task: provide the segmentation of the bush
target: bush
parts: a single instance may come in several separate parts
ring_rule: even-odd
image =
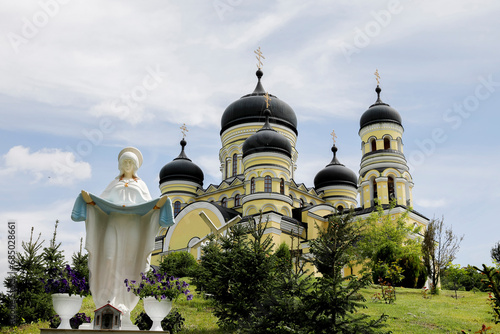
[[[183,328],[185,319],[182,316],[178,311],[178,309],[174,308],[169,313],[162,321],[161,324],[163,330],[168,332],[172,334],[179,332]],[[153,322],[147,314],[143,310],[137,317],[134,323],[138,326],[139,330],[148,330],[152,327]]]
[[[198,264],[196,260],[190,253],[186,252],[173,252],[164,257],[159,265],[161,273],[166,273],[169,275],[179,277],[193,277],[198,269]]]
[[[85,315],[87,314],[84,313],[76,313],[70,320],[70,325],[72,329],[78,329],[81,324],[85,323],[89,323],[91,322],[91,318]],[[60,325],[61,321],[60,317],[56,314],[49,321],[49,327],[52,328],[56,328]]]

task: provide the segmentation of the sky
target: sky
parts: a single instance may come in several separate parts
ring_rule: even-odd
[[[397,1],[308,1],[218,0],[152,1],[41,0],[0,3],[0,273],[7,273],[8,221],[16,221],[17,250],[29,239],[31,227],[48,245],[53,233],[55,220],[59,220],[57,239],[69,261],[85,234],[84,223],[70,220],[72,205],[82,188],[98,195],[117,174],[117,155],[126,145],[140,148],[145,160],[138,173],[148,186],[153,197],[159,197],[158,176],[161,167],[179,155],[182,123],[188,127],[186,153],[205,173],[204,187],[220,183],[220,117],[229,104],[255,89],[257,62],[253,51],[260,47],[264,56],[262,86],[294,108],[298,121],[298,158],[295,181],[312,188],[315,174],[331,161],[332,129],[337,134],[338,160],[357,173],[361,157],[361,141],[358,135],[360,115],[376,100],[374,70],[380,72],[381,99],[400,112],[404,128],[403,147],[414,182],[414,209],[431,218],[444,218],[445,225],[464,238],[455,262],[463,265],[491,263],[490,250],[500,239],[497,208],[500,198],[500,182],[495,173],[500,165],[498,131],[500,96],[500,25],[498,0]]]

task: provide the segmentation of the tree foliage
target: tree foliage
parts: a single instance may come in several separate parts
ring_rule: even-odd
[[[63,250],[60,249],[61,243],[57,243],[56,240],[57,232],[57,228],[60,221],[56,220],[54,229],[53,238],[51,239],[48,247],[43,248],[42,258],[46,273],[49,275],[62,271],[67,264],[64,257]]]
[[[81,274],[85,277],[86,282],[89,282],[89,278],[88,257],[88,253],[83,254],[82,249],[83,238],[81,238],[80,243],[80,247],[78,252],[73,254],[72,257],[72,263],[73,269]]]
[[[425,278],[425,268],[421,260],[422,256],[420,242],[420,238],[416,237],[421,229],[408,224],[408,210],[400,214],[390,214],[396,204],[392,203],[389,208],[389,213],[385,213],[382,207],[378,206],[376,211],[370,215],[363,225],[363,235],[356,247],[359,262],[366,268],[372,272],[372,278],[374,282],[378,282],[379,277],[393,285],[399,284],[405,287],[414,288],[424,284]],[[401,268],[402,279],[396,282],[389,277],[388,268],[394,267],[394,264]]]
[[[354,258],[355,247],[361,240],[363,228],[359,223],[355,222],[351,214],[331,216],[325,229],[319,229],[318,238],[310,241],[310,251],[313,257],[311,261],[322,275],[316,279],[313,285],[313,292],[308,298],[307,308],[311,313],[309,321],[311,325],[311,332],[318,333],[372,333],[382,326],[385,318],[384,314],[378,320],[368,320],[368,316],[361,313],[355,312],[360,308],[367,308],[363,303],[365,300],[358,291],[372,283],[369,274],[358,277],[351,275],[343,276],[343,270]]]
[[[272,240],[270,236],[264,237],[265,226],[250,221],[249,226],[241,225],[235,225],[227,235],[218,237],[210,236],[208,245],[203,248],[200,272],[194,283],[206,293],[212,296],[214,313],[218,318],[219,326],[227,330],[234,330],[248,317],[255,312],[268,286],[272,285],[275,259],[272,255]]]
[[[424,262],[432,284],[431,293],[433,294],[437,294],[439,290],[437,288],[439,280],[443,271],[453,262],[460,247],[460,244],[464,237],[458,237],[454,235],[451,227],[444,227],[444,219],[437,220],[433,219],[428,225],[424,234],[424,238],[422,244],[422,250]]]
[[[195,274],[197,270],[198,264],[196,260],[193,255],[185,251],[181,252],[175,252],[171,253],[164,257],[160,263],[160,272],[170,275],[178,277],[191,277]]]
[[[21,242],[23,251],[17,253],[12,268],[14,274],[9,275],[4,281],[4,285],[9,293],[0,295],[0,299],[3,305],[0,316],[2,325],[18,325],[24,323],[36,322],[40,319],[45,320],[49,320],[53,315],[51,296],[45,293],[41,279],[45,277],[45,270],[44,259],[42,251],[43,240],[40,240],[41,233],[35,240],[33,236],[34,230],[32,227],[29,242]]]
[[[35,238],[34,231],[32,227],[29,241],[21,243],[22,251],[17,252],[11,270],[14,273],[10,275],[4,280],[4,285],[7,289],[7,293],[0,293],[0,323],[3,325],[16,325],[34,322],[41,320],[50,320],[54,315],[51,298],[50,294],[45,292],[43,281],[48,279],[56,272],[62,271],[66,264],[63,252],[60,248],[61,244],[56,241],[57,233],[58,221],[56,221],[53,235],[47,247],[42,247],[45,241],[41,239],[41,233]],[[80,244],[80,252],[73,254],[73,265],[76,270],[84,274],[88,282],[88,254],[82,254],[82,249]]]
[[[489,267],[483,264],[483,269],[479,269],[478,267],[473,267],[486,277],[483,280],[486,286],[486,290],[489,294],[490,303],[493,309],[494,319],[495,323],[500,323],[500,272],[497,268],[493,267]]]
[[[204,291],[212,295],[215,313],[219,318],[219,325],[225,329],[232,329],[242,333],[375,333],[382,327],[385,316],[372,320],[356,311],[363,306],[364,299],[359,293],[360,289],[370,284],[370,277],[366,275],[360,278],[353,276],[343,277],[343,267],[353,259],[353,245],[360,240],[360,227],[348,216],[333,216],[324,229],[320,229],[318,238],[310,242],[311,260],[321,273],[321,277],[314,277],[304,269],[306,259],[290,256],[288,247],[281,245],[275,253],[271,253],[272,245],[270,238],[263,235],[263,227],[257,226],[253,229],[246,229],[236,225],[227,236],[218,239],[214,238],[203,249],[201,264],[204,274],[201,281]],[[298,267],[292,264],[294,259]],[[292,254],[299,254],[293,249]]]
[[[499,264],[500,264],[500,242],[497,242],[493,248],[491,250],[491,256],[492,260]]]

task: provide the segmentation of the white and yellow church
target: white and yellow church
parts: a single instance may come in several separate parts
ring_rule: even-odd
[[[374,211],[376,205],[381,204],[387,215],[397,215],[409,210],[408,223],[426,228],[429,219],[411,209],[413,201],[412,190],[414,185],[403,151],[403,127],[400,113],[380,99],[381,89],[376,86],[377,100],[361,115],[359,132],[362,153],[359,176],[339,161],[337,148],[334,143],[332,161],[316,174],[313,187],[308,187],[294,179],[298,154],[296,149],[297,137],[297,118],[293,109],[285,102],[264,90],[262,83],[263,72],[260,67],[256,72],[257,82],[255,90],[230,104],[222,114],[220,131],[221,145],[219,156],[222,179],[218,185],[212,184],[204,188],[204,171],[186,155],[186,140],[182,138],[180,154],[161,169],[159,176],[161,193],[171,199],[174,209],[175,225],[159,230],[151,263],[157,265],[163,256],[171,252],[188,251],[198,260],[201,255],[201,249],[209,233],[224,234],[233,224],[244,224],[253,219],[258,221],[261,213],[263,221],[267,221],[266,235],[271,236],[276,246],[284,242],[290,245],[295,237],[294,248],[305,254],[309,252],[308,240],[317,237],[317,226],[324,226],[332,213],[344,210],[354,210],[356,216],[362,219]],[[389,211],[389,201],[396,201],[396,207]]]

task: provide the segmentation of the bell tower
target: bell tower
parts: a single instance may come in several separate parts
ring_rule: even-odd
[[[400,114],[388,104],[383,102],[380,97],[381,92],[378,71],[374,72],[377,78],[377,86],[375,90],[377,94],[377,100],[361,115],[359,135],[361,139],[362,156],[359,174],[359,189],[361,205],[366,209],[380,204],[384,205],[394,201],[399,205],[411,207],[413,203],[412,196],[413,181],[403,151],[403,134],[404,130]]]

